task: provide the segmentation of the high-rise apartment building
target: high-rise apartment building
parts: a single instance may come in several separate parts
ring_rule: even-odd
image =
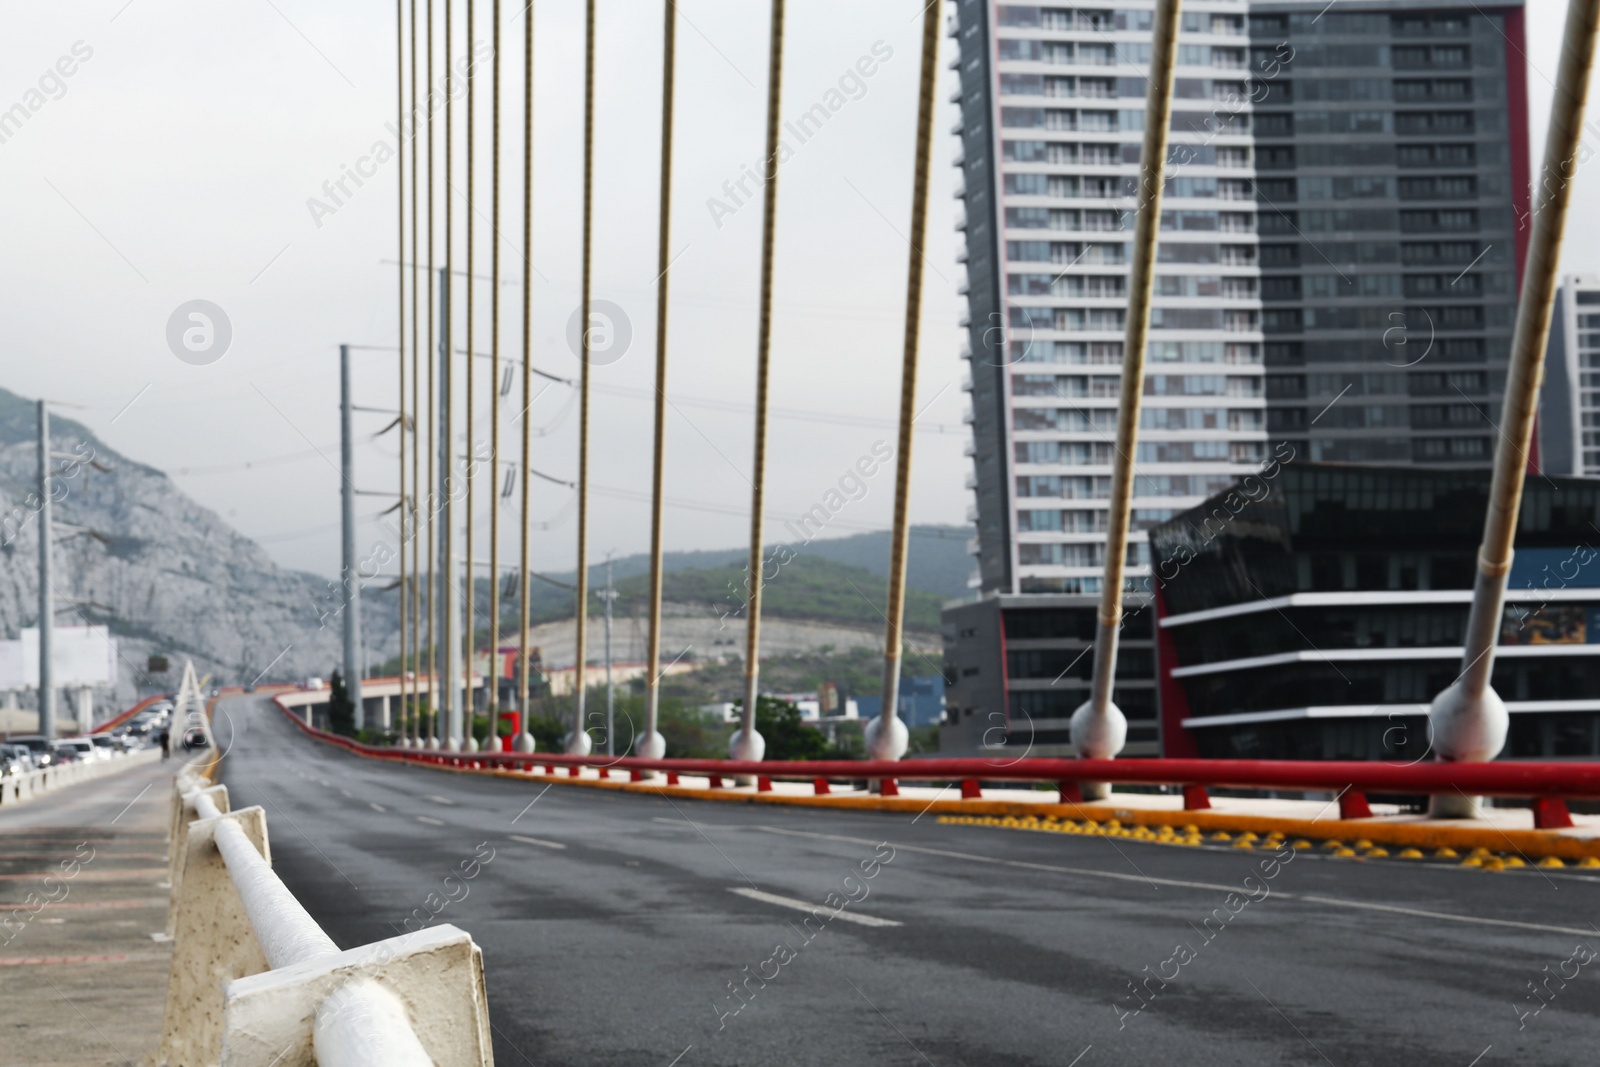
[[[1134,502],[1133,581],[1148,576],[1146,531],[1254,469],[1280,441],[1306,459],[1460,466],[1490,463],[1528,217],[1528,181],[1521,3],[1341,0],[1189,0],[1184,6]],[[1093,593],[1099,590],[1123,340],[1128,262],[1149,63],[1152,0],[1064,6],[957,0],[953,31],[960,39],[961,140],[978,588],[989,593]]]
[[[1392,0],[1387,3],[1253,3],[1248,24],[1256,54],[1284,45],[1294,53],[1253,114],[1269,436],[1292,442],[1303,458],[1323,461],[1463,467],[1486,466],[1492,461],[1528,225],[1528,157],[1522,6]]]
[[[1545,375],[1541,394],[1539,428],[1540,468],[1547,474],[1600,478],[1600,277],[1571,275],[1564,277],[1555,301],[1545,363]]]

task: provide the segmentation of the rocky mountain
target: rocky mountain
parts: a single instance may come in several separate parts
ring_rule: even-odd
[[[120,656],[118,700],[126,702],[136,685],[175,686],[184,656],[194,658],[197,669],[229,682],[283,679],[326,673],[339,659],[341,644],[337,590],[319,576],[280,568],[258,545],[179,490],[165,474],[113,451],[78,422],[53,414],[51,442],[57,480],[55,492],[57,625],[107,624],[118,639]],[[38,621],[37,409],[34,403],[0,388],[0,638],[11,638]],[[363,628],[371,662],[379,662],[394,653],[393,605],[379,595],[364,603]],[[148,655],[165,653],[172,662],[167,676],[146,674]]]
[[[120,645],[119,686],[114,700],[125,705],[138,687],[173,688],[185,657],[193,658],[198,669],[226,682],[279,681],[329,673],[341,657],[342,636],[337,585],[320,576],[282,568],[258,545],[183,493],[164,473],[113,451],[83,425],[53,414],[56,625],[107,624]],[[875,532],[796,545],[768,591],[768,614],[822,627],[816,640],[831,645],[860,630],[862,645],[877,641],[888,560],[888,532]],[[13,639],[38,621],[37,410],[35,403],[0,388],[0,639]],[[965,527],[914,526],[908,568],[908,629],[925,636],[936,631],[940,600],[966,593]],[[668,615],[685,618],[737,614],[744,549],[668,553]],[[394,594],[369,585],[363,589],[363,636],[368,664],[375,668],[398,653]],[[534,582],[530,613],[536,624],[572,617],[571,574],[561,574],[554,583]],[[638,555],[615,560],[621,618],[639,615],[648,556]],[[169,657],[168,674],[148,674],[148,658],[155,653]],[[591,590],[604,585],[599,565],[591,573]]]

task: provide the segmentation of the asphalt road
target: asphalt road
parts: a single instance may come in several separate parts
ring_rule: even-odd
[[[266,807],[275,868],[334,939],[345,948],[395,935],[416,910],[469,931],[483,950],[499,1065],[968,1065],[972,1067],[1328,1064],[1462,1067],[1593,1063],[1600,992],[1600,880],[1573,872],[1482,872],[1414,862],[1337,860],[1301,851],[1261,878],[1264,853],[945,825],[934,818],[659,799],[586,788],[459,775],[364,761],[303,738],[264,699],[222,700],[215,721],[234,804]],[[831,893],[854,899],[825,925],[783,901],[823,905]],[[477,854],[476,878],[444,882]]]

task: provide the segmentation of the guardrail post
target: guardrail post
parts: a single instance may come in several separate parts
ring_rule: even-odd
[[[1564,800],[1558,797],[1539,797],[1532,800],[1532,808],[1535,830],[1572,828],[1574,824]]]
[[[1064,780],[1058,783],[1059,801],[1064,804],[1081,804],[1084,799],[1078,781]]]
[[[976,779],[964,779],[961,783],[961,793],[962,799],[978,799],[982,797],[982,792],[980,782]]]
[[[188,823],[181,873],[173,891],[172,915],[173,953],[165,1006],[162,1038],[156,1062],[177,1065],[219,1063],[224,1029],[222,988],[230,980],[266,971],[268,964],[226,865],[215,843],[215,830],[223,820],[233,820],[265,858],[269,856],[264,808],[254,807]]]
[[[1184,801],[1184,810],[1204,810],[1212,808],[1206,786],[1196,784],[1182,786],[1182,793]]]
[[[231,812],[227,787],[220,785],[197,789],[191,785],[186,789],[183,783],[184,779],[180,778],[174,782],[175,798],[172,829],[169,836],[169,881],[171,899],[175,901],[180,898],[188,847],[189,833],[193,814],[189,809],[193,798],[204,795],[209,797],[221,813]],[[167,933],[170,938],[175,932],[176,906],[168,909]]]
[[[224,1062],[230,1067],[266,1067],[356,1060],[332,1058],[337,1050],[361,1050],[366,1061],[392,1067],[435,1064],[439,1067],[488,1067],[493,1061],[481,951],[466,932],[448,924],[233,980],[225,990]],[[407,1042],[399,1022],[407,1021],[415,1037]],[[183,1062],[215,1063],[216,1058]]]
[[[1339,797],[1340,819],[1361,819],[1372,818],[1373,814],[1364,793],[1353,789],[1346,789]]]

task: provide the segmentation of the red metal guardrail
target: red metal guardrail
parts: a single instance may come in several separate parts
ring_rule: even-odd
[[[960,781],[963,799],[981,797],[982,781],[1057,782],[1062,802],[1082,802],[1079,781],[1182,787],[1185,810],[1209,809],[1208,786],[1337,793],[1341,819],[1372,817],[1366,793],[1493,796],[1531,799],[1536,829],[1559,829],[1573,826],[1565,798],[1600,798],[1600,763],[1498,761],[1482,763],[1421,762],[1402,766],[1373,761],[1326,761],[1150,759],[1088,760],[1053,758],[990,759],[941,758],[900,761],[750,761],[579,756],[557,753],[453,752],[368,745],[311,727],[275,697],[273,702],[307,735],[370,757],[455,767],[521,769],[567,767],[573,777],[583,768],[626,772],[637,782],[646,771],[663,772],[671,785],[683,774],[707,776],[712,788],[721,788],[723,777],[756,776],[758,791],[770,791],[772,779],[812,781],[817,793],[827,793],[830,779],[879,780],[884,795],[897,795],[897,781]]]
[[[143,699],[130,708],[89,731],[94,734],[106,733],[130,719],[139,712],[160,701],[171,699],[164,695],[159,694]]]

